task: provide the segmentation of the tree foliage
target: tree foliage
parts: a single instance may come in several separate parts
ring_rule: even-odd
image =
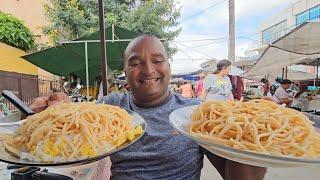
[[[11,46],[16,47],[23,50],[28,50],[34,47],[35,43],[34,40],[34,36],[30,30],[26,27],[22,21],[16,18],[9,14],[7,14],[0,12],[0,42],[2,42]]]
[[[104,0],[105,10],[105,20],[107,27],[113,24],[130,30],[146,34],[152,34],[167,40],[172,40],[179,34],[180,30],[177,26],[180,15],[180,9],[176,7],[176,2],[172,0]],[[44,28],[44,32],[50,36],[54,42],[65,40],[68,40],[83,36],[98,30],[99,29],[98,10],[98,5],[97,0],[50,0],[50,4],[45,5],[46,15],[52,23],[48,26]],[[175,51],[173,48],[169,48],[169,54],[171,54]]]

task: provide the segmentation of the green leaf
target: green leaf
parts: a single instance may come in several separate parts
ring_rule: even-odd
[[[34,36],[31,32],[23,23],[23,21],[19,20],[11,15],[0,12],[0,42],[2,42],[24,50],[28,50],[30,48],[34,46]]]

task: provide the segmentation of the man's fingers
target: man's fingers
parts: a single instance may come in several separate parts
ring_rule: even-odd
[[[35,98],[31,103],[29,106],[33,111],[37,113],[38,112],[40,112],[44,110],[48,105],[48,98],[46,97],[37,97],[39,98]]]

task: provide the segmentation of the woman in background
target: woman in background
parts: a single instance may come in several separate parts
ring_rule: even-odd
[[[205,77],[203,85],[203,91],[202,89],[201,99],[205,101],[210,100],[232,100],[234,99],[231,89],[232,91],[232,85],[230,79],[228,76],[229,72],[230,74],[231,66],[231,62],[227,60],[222,60],[217,63],[217,69],[213,74],[209,74]]]

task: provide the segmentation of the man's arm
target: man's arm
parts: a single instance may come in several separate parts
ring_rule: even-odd
[[[235,180],[233,179],[242,180],[261,180],[263,179],[266,172],[266,168],[253,166],[240,163],[229,160],[226,159],[216,155],[204,149],[204,151],[206,155],[211,163],[217,170],[223,178],[223,179],[228,180]]]

